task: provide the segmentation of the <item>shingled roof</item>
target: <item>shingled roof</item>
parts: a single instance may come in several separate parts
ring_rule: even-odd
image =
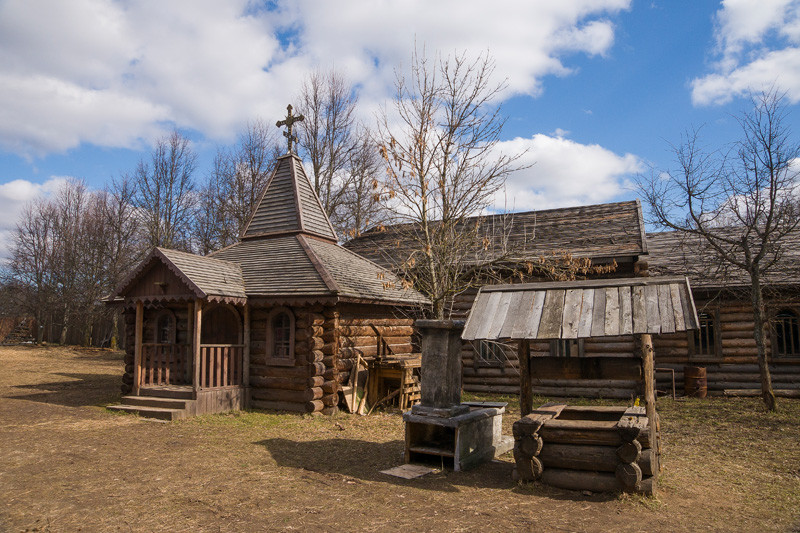
[[[301,160],[295,154],[286,154],[280,158],[252,216],[241,237],[242,240],[296,232],[303,232],[336,242],[337,236],[325,212],[321,203],[304,171]]]
[[[648,262],[651,275],[675,275],[688,276],[695,288],[719,289],[727,287],[745,287],[751,284],[748,274],[734,266],[718,260],[714,251],[700,237],[687,235],[676,231],[647,233],[649,255]],[[795,230],[784,238],[780,256],[776,264],[763,278],[764,283],[779,287],[800,284],[800,230]]]
[[[476,261],[487,261],[508,254],[512,260],[534,259],[551,252],[566,251],[579,258],[604,259],[620,259],[644,254],[647,250],[640,202],[632,201],[469,218],[464,221],[465,226],[480,223],[480,229],[490,248],[476,253]],[[419,227],[414,224],[400,224],[379,228],[375,228],[345,243],[345,247],[387,268],[393,268],[403,263],[418,246],[418,239],[414,236]]]
[[[300,234],[271,237],[267,239],[245,240],[217,252],[212,256],[241,266],[248,297],[333,297],[356,300],[378,301],[407,305],[424,305],[428,301],[415,290],[404,287],[401,281],[393,274],[332,242]]]
[[[241,268],[236,264],[211,258],[164,248],[157,247],[128,276],[119,286],[114,294],[124,296],[138,281],[141,275],[147,272],[157,263],[162,263],[174,274],[185,283],[195,297],[227,300],[246,298],[244,281]]]

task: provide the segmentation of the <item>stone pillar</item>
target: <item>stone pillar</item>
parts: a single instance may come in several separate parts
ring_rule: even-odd
[[[442,416],[453,416],[469,409],[461,404],[461,335],[465,321],[443,320],[417,320],[414,325],[420,330],[422,338],[421,389],[421,403],[411,408],[414,413]]]

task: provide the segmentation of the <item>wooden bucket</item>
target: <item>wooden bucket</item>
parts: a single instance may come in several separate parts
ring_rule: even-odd
[[[705,367],[685,366],[684,369],[684,392],[687,397],[696,398],[705,398],[707,395],[707,375]]]

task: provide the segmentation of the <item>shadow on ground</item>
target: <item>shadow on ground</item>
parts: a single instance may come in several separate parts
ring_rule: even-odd
[[[399,440],[379,443],[352,439],[329,439],[310,441],[296,441],[283,438],[273,438],[255,442],[265,447],[279,466],[295,468],[323,475],[339,481],[351,481],[356,480],[387,483],[397,485],[444,492],[460,492],[459,487],[486,489],[505,489],[520,494],[528,494],[563,500],[588,501],[604,501],[616,499],[614,494],[594,494],[587,496],[579,492],[556,489],[537,484],[527,487],[521,487],[510,478],[514,463],[503,461],[494,461],[466,471],[457,472],[447,469],[411,480],[407,480],[381,473],[381,471],[403,464],[403,442]]]
[[[118,390],[121,383],[120,376],[116,374],[90,374],[56,373],[51,375],[69,378],[69,380],[62,380],[46,383],[39,383],[27,385],[17,385],[12,388],[32,391],[30,393],[7,396],[7,398],[76,407],[106,404],[119,398]]]

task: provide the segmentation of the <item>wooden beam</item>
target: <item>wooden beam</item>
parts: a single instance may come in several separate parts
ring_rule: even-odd
[[[650,334],[641,334],[641,351],[643,362],[645,412],[649,422],[649,438],[651,445],[655,450],[655,456],[656,466],[660,462],[657,435],[657,427],[658,423],[656,409],[654,361],[654,351],[652,337]],[[654,467],[657,473],[658,468]]]
[[[139,301],[136,305],[135,334],[135,339],[134,343],[135,347],[134,356],[133,394],[139,395],[141,383],[142,346],[143,338],[143,302]]]
[[[194,303],[194,318],[193,322],[194,328],[192,332],[193,362],[193,390],[195,396],[200,387],[200,367],[201,363],[200,358],[201,331],[202,325],[202,299],[196,299]]]
[[[530,344],[529,340],[525,339],[519,341],[518,351],[520,378],[520,408],[521,416],[523,417],[531,413],[533,409],[533,404],[530,367]]]
[[[244,401],[244,408],[249,408],[250,400],[250,362],[251,340],[251,327],[250,306],[246,302],[243,309],[243,342],[242,371],[242,381],[241,386],[245,388]]]

